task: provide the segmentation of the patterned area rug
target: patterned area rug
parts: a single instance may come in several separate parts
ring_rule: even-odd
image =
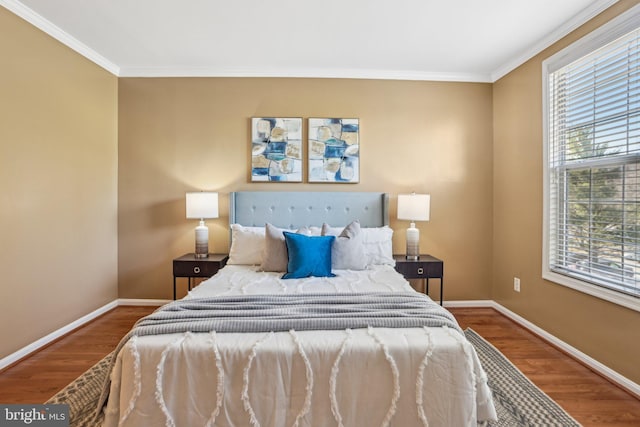
[[[488,423],[489,426],[503,427],[510,426],[548,426],[571,427],[580,425],[554,401],[535,385],[498,350],[474,331],[469,328],[464,331],[467,338],[474,346],[488,377],[488,384],[493,393],[494,403],[498,416],[498,421]]]
[[[70,427],[89,427],[100,426],[102,423],[102,419],[95,421],[93,419],[98,400],[100,396],[104,382],[109,374],[109,368],[113,352],[106,356],[79,377],[57,393],[45,403],[58,404],[69,404]]]
[[[571,427],[580,425],[552,400],[530,381],[494,347],[471,329],[467,329],[464,334],[474,346],[488,376],[488,383],[494,395],[494,401],[499,418],[497,422],[487,423],[492,427],[549,426]],[[50,399],[46,403],[68,404],[70,408],[71,427],[95,427],[101,425],[101,419],[96,423],[91,419],[104,381],[112,354],[109,354],[103,359]]]

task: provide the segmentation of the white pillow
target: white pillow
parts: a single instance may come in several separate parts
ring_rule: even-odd
[[[393,258],[393,249],[392,244],[393,230],[387,226],[382,227],[362,228],[363,240],[365,253],[368,265],[388,265],[395,266],[395,261]]]
[[[236,265],[260,265],[262,260],[262,255],[265,244],[265,231],[264,227],[248,227],[237,224],[231,224],[231,247],[227,264]]]
[[[321,227],[313,226],[309,226],[311,227],[302,227],[301,229],[297,230],[297,233],[302,234],[304,234],[310,236],[321,236]]]
[[[395,266],[395,261],[393,258],[393,251],[392,242],[393,230],[387,225],[382,227],[362,227],[360,231],[363,241],[365,255],[367,266],[372,265],[388,265]],[[338,235],[342,232],[342,228],[338,227],[328,227],[325,233],[332,235]]]
[[[332,250],[331,259],[332,269],[341,270],[364,270],[367,265],[367,259],[364,248],[363,239],[360,225],[358,221],[354,221],[338,233],[332,245]],[[322,231],[322,235],[334,235],[336,229],[330,227],[326,224],[323,224]]]

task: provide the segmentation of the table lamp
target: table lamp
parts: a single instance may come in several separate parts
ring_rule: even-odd
[[[398,195],[398,203],[397,218],[400,220],[411,220],[410,226],[406,231],[406,258],[410,260],[415,260],[419,259],[419,230],[415,226],[415,221],[428,221],[430,217],[430,195],[426,194],[413,194],[402,194]]]
[[[200,219],[199,225],[195,229],[195,258],[207,258],[209,254],[208,247],[208,227],[204,224],[204,219],[213,218],[218,218],[218,193],[214,192],[188,192],[186,195],[186,217],[190,219]]]

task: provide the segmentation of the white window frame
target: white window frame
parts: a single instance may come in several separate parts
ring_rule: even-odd
[[[629,295],[584,281],[554,272],[550,269],[549,258],[551,240],[550,235],[550,210],[551,206],[550,195],[549,164],[549,146],[550,142],[549,133],[550,126],[549,119],[550,108],[549,75],[564,66],[589,54],[616,39],[640,27],[640,5],[637,5],[545,60],[542,65],[543,110],[543,214],[542,277],[547,280],[640,312],[640,298]]]

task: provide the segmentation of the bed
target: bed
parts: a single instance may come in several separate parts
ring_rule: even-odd
[[[392,230],[388,227],[388,197],[385,193],[271,192],[240,192],[230,194],[230,219],[232,240],[229,263],[214,276],[197,286],[183,300],[170,303],[138,325],[138,332],[129,334],[120,344],[109,383],[107,403],[101,409],[105,426],[274,426],[470,426],[497,418],[486,377],[472,345],[464,337],[452,315],[425,296],[417,292],[394,270],[391,249]],[[328,253],[330,261],[317,254]],[[305,268],[316,271],[308,277]],[[286,252],[282,260],[282,242]]]

